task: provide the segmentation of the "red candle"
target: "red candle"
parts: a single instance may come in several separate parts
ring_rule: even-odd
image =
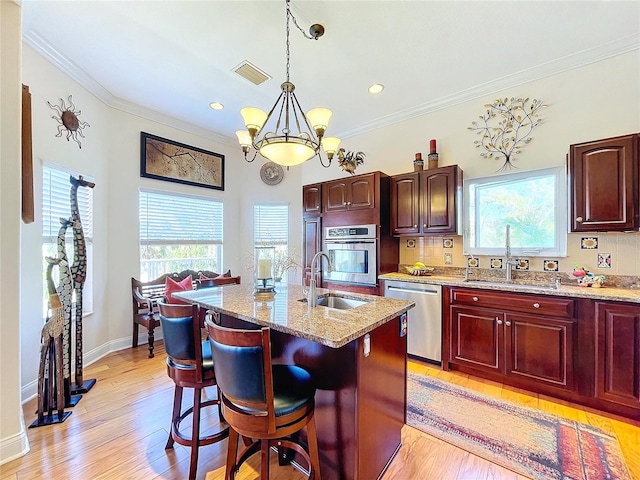
[[[436,141],[435,139],[431,139],[430,142],[430,153],[436,153]]]

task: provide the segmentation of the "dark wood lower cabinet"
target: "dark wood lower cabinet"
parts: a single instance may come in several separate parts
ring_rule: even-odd
[[[535,392],[570,401],[634,419],[640,421],[640,304],[598,301],[588,299],[532,295],[453,287],[445,287],[443,298],[443,370],[456,370]]]
[[[635,408],[640,409],[640,305],[633,305],[608,302],[596,302],[597,340],[597,347],[596,378],[597,382],[596,395],[600,399]]]

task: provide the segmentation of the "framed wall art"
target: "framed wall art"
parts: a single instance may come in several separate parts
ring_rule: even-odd
[[[145,132],[141,132],[141,149],[140,176],[144,177],[219,190],[224,190],[224,155],[208,151],[156,136]]]

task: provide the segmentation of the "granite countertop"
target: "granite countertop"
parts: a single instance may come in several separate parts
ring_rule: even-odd
[[[186,301],[197,303],[206,308],[252,323],[316,342],[334,348],[339,348],[371,331],[415,306],[415,302],[369,295],[344,292],[318,288],[318,297],[329,295],[367,301],[367,303],[348,310],[340,310],[319,306],[308,313],[308,303],[300,301],[303,297],[301,286],[291,285],[276,286],[276,295],[270,300],[257,300],[253,294],[253,285],[240,284],[175,293],[174,297]]]
[[[379,276],[379,279],[405,281],[410,282],[492,290],[497,290],[507,292],[529,293],[553,296],[629,302],[634,303],[640,303],[640,288],[629,288],[607,287],[606,283],[602,288],[584,287],[562,284],[557,288],[551,288],[547,285],[508,283],[501,283],[497,281],[466,281],[461,277],[438,275],[416,276],[403,273],[388,273]]]

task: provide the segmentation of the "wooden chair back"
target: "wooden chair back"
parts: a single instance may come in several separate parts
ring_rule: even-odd
[[[208,319],[205,324],[211,346],[217,383],[222,393],[223,414],[230,426],[243,435],[259,438],[272,434],[276,431],[271,352],[270,329],[265,327],[257,330],[230,329],[219,325]]]

